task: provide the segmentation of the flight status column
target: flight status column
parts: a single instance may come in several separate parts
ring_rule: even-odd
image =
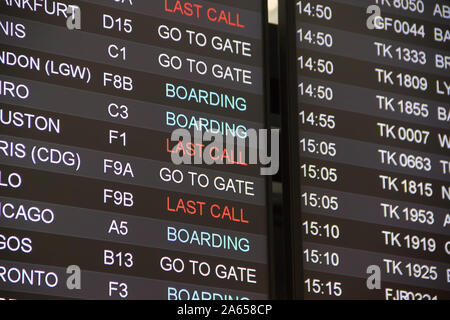
[[[396,0],[361,1],[357,0],[295,1],[296,39],[297,90],[300,162],[298,166],[301,191],[298,197],[301,202],[301,212],[294,212],[294,226],[298,233],[295,241],[301,241],[302,252],[297,252],[297,259],[303,266],[302,278],[295,284],[302,287],[306,299],[450,299],[450,65],[450,7],[448,1]]]
[[[244,150],[172,138],[172,132],[178,128],[195,136],[207,133],[237,140],[245,140],[249,129],[265,129],[263,22],[265,8],[260,1],[109,0],[33,1],[5,0],[0,5],[0,298],[153,299],[219,299],[224,300],[269,298],[266,182],[257,165],[250,165]],[[176,152],[192,162],[177,165],[171,160]],[[209,165],[202,162],[204,155],[228,163]]]

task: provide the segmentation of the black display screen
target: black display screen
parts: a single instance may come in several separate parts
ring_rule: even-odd
[[[281,45],[287,47],[287,93],[289,100],[285,107],[285,116],[293,118],[288,134],[292,142],[290,160],[292,178],[290,188],[294,296],[298,298],[315,299],[450,299],[450,112],[450,5],[448,1],[410,0],[344,0],[316,1],[303,0],[299,1],[283,1]]]
[[[181,152],[189,158],[200,159],[206,145],[172,140],[171,133],[176,129],[216,133],[244,140],[247,129],[262,129],[266,127],[264,47],[266,8],[262,1],[107,0],[33,1],[4,0],[0,4],[0,298],[157,299],[265,299],[269,297],[267,179],[234,150],[215,149],[215,157],[230,161],[230,165],[185,164],[178,166],[172,163],[172,153]]]

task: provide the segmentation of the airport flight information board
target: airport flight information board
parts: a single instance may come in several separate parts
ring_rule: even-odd
[[[448,1],[411,0],[301,0],[284,2],[283,14],[286,20],[282,22],[290,48],[288,53],[289,93],[292,97],[287,112],[293,118],[289,134],[293,136],[291,170],[293,175],[291,224],[292,240],[294,297],[312,299],[450,299],[450,140],[450,9]]]
[[[198,161],[206,151],[205,145],[184,140],[172,141],[171,134],[175,129],[185,129],[191,132],[207,132],[245,140],[248,128],[261,129],[266,127],[264,52],[263,43],[266,9],[262,1],[186,0],[31,0],[4,0],[0,5],[0,298],[161,299],[264,299],[269,297],[267,182],[256,166],[248,165],[248,159],[233,149],[209,149],[210,156],[231,163],[226,165],[186,164],[177,166],[170,159],[175,151]]]

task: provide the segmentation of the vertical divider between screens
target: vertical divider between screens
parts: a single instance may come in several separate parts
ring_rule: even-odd
[[[268,13],[267,0],[258,0],[261,1],[262,25],[263,62],[264,98],[264,127],[269,130],[271,129],[270,122],[270,78],[269,65],[270,61],[269,52],[269,32]],[[274,226],[274,220],[272,196],[272,176],[265,176],[266,189],[267,223],[268,266],[269,282],[269,299],[275,299],[275,266],[274,251],[275,247]],[[271,140],[268,135],[269,150],[271,150]]]
[[[298,116],[297,93],[296,40],[295,0],[279,0],[279,37],[280,63],[280,86],[281,134],[282,165],[283,169],[282,175],[283,191],[283,210],[285,242],[287,247],[287,268],[288,280],[287,287],[290,299],[304,299],[303,284],[302,233],[300,218],[301,214],[300,189],[300,169],[299,138],[299,125]]]

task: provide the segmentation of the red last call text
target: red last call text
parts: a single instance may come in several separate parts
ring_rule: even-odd
[[[242,23],[241,18],[239,13],[216,8],[212,5],[208,5],[208,7],[189,1],[175,0],[164,0],[165,8],[164,6],[165,12],[175,15],[179,15],[184,16],[191,17],[198,20],[204,17],[206,17],[210,22],[215,23],[225,24],[231,27],[242,28],[243,30],[246,26]]]

